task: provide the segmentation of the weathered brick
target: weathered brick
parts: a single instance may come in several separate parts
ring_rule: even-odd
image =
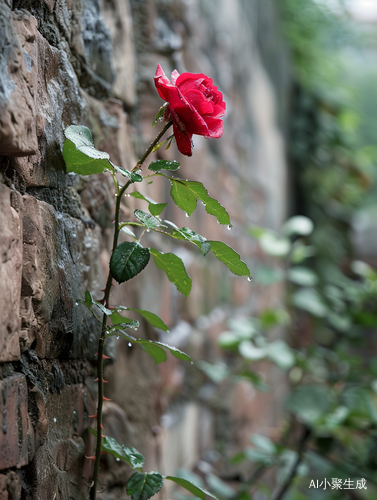
[[[35,74],[33,54],[35,50],[34,44],[37,31],[37,20],[25,11],[12,12],[3,2],[0,6],[0,37],[2,41],[0,47],[1,73],[2,87],[5,91],[0,94],[0,111],[1,115],[0,130],[0,155],[15,156],[26,156],[37,153],[38,147],[36,130],[34,93],[35,89]]]
[[[0,183],[0,214],[1,226],[0,249],[0,355],[0,361],[12,361],[19,359],[20,353],[19,344],[20,322],[19,314],[20,306],[21,277],[22,269],[22,234],[21,205],[21,198],[19,194]]]
[[[0,432],[0,470],[6,469],[12,467],[20,467],[28,463],[28,405],[26,380],[24,376],[20,374],[15,374],[0,381],[0,419],[1,423]]]
[[[0,500],[9,500],[9,498],[7,488],[7,476],[1,474],[0,477]]]
[[[36,340],[35,350],[40,358],[51,358],[64,356],[81,357],[92,357],[96,351],[96,342],[92,342],[99,336],[100,326],[85,307],[75,302],[83,297],[87,289],[92,291],[102,287],[103,278],[98,257],[100,250],[98,230],[89,228],[80,220],[58,211],[50,204],[25,194],[24,198],[24,259],[22,281],[22,322],[24,342],[28,347]],[[52,194],[52,202],[59,204],[59,194]]]

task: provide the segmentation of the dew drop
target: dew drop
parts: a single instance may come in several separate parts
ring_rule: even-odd
[[[54,416],[53,421],[55,424],[57,421],[57,420]]]
[[[126,197],[130,197],[130,194],[126,194]]]
[[[116,337],[116,338],[118,341],[120,337],[119,336],[118,334]]]
[[[234,227],[230,224],[231,225],[228,225],[227,229],[230,230]]]
[[[146,232],[149,233],[150,231],[150,229],[147,229]]]
[[[109,335],[109,331],[107,329],[105,332],[105,335]]]
[[[120,460],[120,458],[116,458],[116,461],[119,462]]]
[[[252,280],[252,279],[249,275],[247,278],[247,281],[251,282]]]
[[[73,414],[76,415],[76,411],[74,409]]]
[[[187,217],[189,217],[189,214],[187,213],[184,215]]]
[[[128,347],[132,347],[132,345],[130,341],[128,344]]]
[[[78,306],[78,302],[75,302],[75,305]]]

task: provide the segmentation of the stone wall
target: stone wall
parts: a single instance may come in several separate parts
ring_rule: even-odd
[[[181,177],[202,181],[229,211],[233,225],[232,231],[223,230],[200,206],[190,219],[190,227],[211,239],[221,239],[235,248],[253,269],[263,258],[243,229],[252,222],[278,229],[288,211],[284,124],[286,120],[290,82],[288,57],[280,34],[278,14],[274,0],[2,0],[0,4],[0,295],[0,420],[0,500],[78,500],[88,498],[92,463],[84,457],[92,454],[93,444],[86,429],[95,410],[96,390],[94,376],[99,326],[79,301],[87,289],[100,299],[109,256],[113,203],[110,183],[104,174],[83,178],[66,173],[61,152],[66,125],[83,124],[91,128],[97,147],[109,152],[114,163],[130,169],[156,132],[150,125],[161,102],[152,83],[158,62],[168,73],[174,69],[208,73],[223,92],[228,106],[223,139],[215,141],[196,137],[193,158],[180,157],[174,145],[159,156],[182,161]],[[113,400],[105,405],[105,433],[147,454],[147,467],[173,474],[175,466],[193,466],[204,450],[211,448],[216,433],[213,414],[196,395],[202,380],[195,370],[171,359],[158,369],[144,352],[119,341],[107,346],[111,360],[106,368],[106,396]],[[279,301],[280,290],[253,286],[244,279],[233,279],[218,262],[206,260],[187,247],[172,249],[180,254],[193,280],[193,289],[187,302],[152,265],[129,284],[124,284],[113,292],[114,303],[143,307],[159,314],[172,330],[166,341],[190,352],[195,359],[217,359],[216,337],[225,326],[226,319]],[[221,409],[237,426],[236,446],[251,429],[275,426],[278,410],[265,417],[272,398],[262,398],[240,384]],[[123,499],[128,469],[106,456],[101,467],[101,481],[106,487],[101,499]],[[188,222],[183,213],[169,203],[162,216],[184,227]],[[156,182],[144,193],[160,201],[167,201],[167,186]],[[137,205],[128,198],[121,209],[125,218]],[[158,333],[142,324],[140,335],[156,339]],[[167,244],[150,233],[150,242],[165,249]]]

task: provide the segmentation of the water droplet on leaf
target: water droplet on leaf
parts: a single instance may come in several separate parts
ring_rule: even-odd
[[[187,213],[184,215],[187,217],[189,217],[189,214]]]
[[[227,229],[230,230],[231,230],[233,226],[231,225],[232,224],[228,225]]]
[[[248,278],[247,276],[247,281],[251,282],[252,280],[253,279],[249,276]]]
[[[120,458],[116,458],[116,461],[119,462],[120,460]]]
[[[54,416],[53,421],[55,424],[57,421],[57,420]]]
[[[130,341],[128,344],[128,347],[132,347],[132,345]]]
[[[118,334],[116,337],[116,338],[118,341],[120,337],[119,336]]]

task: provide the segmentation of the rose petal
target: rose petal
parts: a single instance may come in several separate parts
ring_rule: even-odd
[[[186,132],[182,132],[176,124],[174,122],[173,126],[173,130],[177,145],[179,151],[184,155],[188,156],[192,156],[192,134]]]
[[[156,88],[161,98],[168,102],[169,94],[168,88],[174,88],[175,86],[169,81],[164,72],[159,64],[156,71],[155,78],[154,76],[155,84]]]
[[[214,106],[214,110],[212,116],[214,118],[219,118],[225,115],[226,103],[224,102],[220,102],[222,103],[217,104]]]
[[[205,74],[182,73],[176,81],[176,85],[180,90],[183,94],[187,91],[191,89],[199,89],[203,82],[212,83],[212,79],[208,78]]]
[[[176,69],[172,72],[171,77],[171,81],[175,86],[176,84],[176,82],[179,76],[180,76],[179,72]]]
[[[220,138],[222,135],[224,130],[224,126],[223,121],[219,119],[215,119],[211,117],[203,117],[206,122],[209,131],[208,136],[212,138]]]
[[[199,90],[190,90],[186,92],[184,98],[189,102],[191,106],[193,106],[200,115],[212,115],[214,111],[214,106],[212,101],[207,99]]]
[[[179,118],[179,119],[184,125],[188,133],[207,136],[209,135],[208,128],[203,118],[189,102],[183,97],[176,86],[174,89],[170,89],[169,96],[169,105],[173,116],[173,110]]]

